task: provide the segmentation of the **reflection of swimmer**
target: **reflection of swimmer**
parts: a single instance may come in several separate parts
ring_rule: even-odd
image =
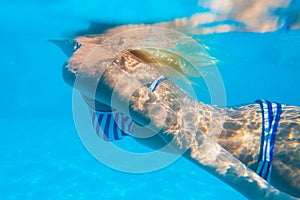
[[[284,8],[280,8],[275,11],[275,13],[279,16],[278,25],[280,29],[280,30],[287,31],[292,30],[290,29],[295,29],[300,27],[300,1],[296,0],[291,0],[291,1],[288,7]]]
[[[125,114],[126,110],[122,107],[122,103],[130,102],[130,108],[132,120],[141,125],[148,125],[150,118],[152,123],[149,129],[156,129],[165,130],[155,136],[156,140],[145,138],[139,140],[150,146],[157,146],[156,142],[160,137],[160,142],[167,140],[171,135],[177,143],[177,148],[186,150],[184,156],[191,161],[211,173],[231,186],[248,198],[253,199],[267,198],[272,199],[294,199],[269,185],[264,179],[269,180],[273,186],[291,195],[300,197],[300,162],[299,158],[300,120],[300,111],[298,107],[288,106],[284,107],[280,104],[267,101],[259,101],[255,104],[251,104],[232,108],[217,108],[197,102],[189,96],[170,79],[160,79],[161,71],[154,66],[142,62],[143,59],[129,53],[123,54],[116,58],[112,55],[100,55],[95,65],[80,65],[86,57],[101,41],[101,35],[97,36],[83,37],[77,39],[81,46],[69,60],[63,71],[63,75],[66,82],[74,87],[75,78],[84,77],[84,81],[78,87],[88,104],[93,108],[92,112],[97,119],[94,125],[99,132],[100,128],[108,140],[121,139],[121,136],[131,135],[132,124]],[[95,94],[90,92],[90,83],[95,82],[97,72],[104,70]],[[132,75],[128,84],[115,87],[116,81],[126,74]],[[110,98],[112,90],[119,96],[116,107],[112,108]],[[154,105],[161,105],[154,117],[149,114]],[[127,94],[125,89],[130,86],[138,89],[132,94]],[[118,118],[123,118],[114,123],[109,118],[117,119],[113,114],[117,109]],[[163,122],[159,116],[162,112],[168,117]],[[115,132],[108,133],[108,126],[115,127]],[[148,83],[141,87],[138,83]],[[222,129],[221,135],[216,131]],[[253,171],[257,172],[261,177],[257,176]],[[182,126],[178,127],[178,120]],[[123,121],[126,126],[122,127]]]
[[[246,1],[238,0],[229,0],[221,1],[215,0],[203,1],[199,0],[199,6],[202,6],[210,10],[210,12],[215,14],[203,14],[198,17],[195,15],[194,20],[193,18],[194,23],[200,22],[203,23],[203,19],[206,15],[210,21],[215,22],[221,22],[232,21],[240,23],[238,26],[228,24],[227,29],[221,24],[220,28],[216,27],[210,27],[213,29],[209,32],[220,32],[235,31],[258,32],[266,32],[285,29],[287,30],[299,28],[299,20],[300,22],[299,13],[300,9],[298,0],[282,0],[278,1],[268,0],[261,1],[257,0],[250,0]],[[221,26],[225,28],[222,29]]]
[[[194,13],[190,17],[178,18],[173,21],[171,21],[154,24],[157,27],[168,28],[190,34],[207,34],[225,32],[271,32],[279,30],[283,30],[285,31],[299,29],[300,27],[300,1],[296,0],[281,0],[277,1],[271,0],[266,0],[262,1],[256,0],[249,0],[245,1],[241,0],[222,0],[224,1],[216,0],[198,0],[198,6],[203,8],[204,11],[200,12]],[[82,31],[78,33],[80,35],[96,33],[104,33],[105,30],[122,25],[120,24],[92,23],[88,31],[86,32]]]
[[[172,22],[163,23],[157,25],[178,30],[186,33],[197,34],[207,34],[219,32],[231,32],[235,31],[240,32],[272,32],[278,30],[292,30],[300,28],[300,8],[298,0],[281,0],[277,1],[271,0],[266,0],[262,1],[256,0],[249,0],[245,1],[241,0],[199,0],[198,5],[209,12],[203,12],[195,13],[190,17],[176,19]]]

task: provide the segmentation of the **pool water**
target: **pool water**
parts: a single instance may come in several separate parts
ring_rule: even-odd
[[[61,77],[61,67],[66,58],[58,48],[46,40],[49,39],[64,39],[63,33],[72,33],[87,27],[91,19],[109,22],[131,23],[154,22],[172,20],[176,17],[184,17],[200,10],[196,1],[146,1],[142,4],[132,1],[92,1],[88,3],[79,0],[73,1],[15,1],[1,2],[0,15],[1,28],[0,45],[1,64],[0,83],[1,94],[0,131],[1,135],[0,144],[0,199],[191,199],[245,199],[239,193],[201,169],[182,158],[168,167],[158,171],[142,174],[132,174],[120,172],[106,167],[89,154],[78,137],[72,117],[72,89],[65,84]],[[217,65],[224,82],[228,106],[254,102],[257,99],[264,98],[292,105],[300,106],[300,69],[299,65],[300,53],[300,30],[293,30],[288,32],[252,33],[220,33],[201,36],[211,55],[218,59]],[[139,145],[127,137],[128,145]],[[114,13],[118,8],[118,16]],[[144,12],[146,6],[148,12]]]

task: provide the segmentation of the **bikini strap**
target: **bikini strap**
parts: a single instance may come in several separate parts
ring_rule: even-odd
[[[161,76],[160,76],[155,80],[151,83],[150,83],[148,87],[151,92],[154,92],[156,88],[160,83],[166,79],[162,74]]]

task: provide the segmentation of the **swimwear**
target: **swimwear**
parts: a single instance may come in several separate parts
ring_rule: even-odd
[[[283,107],[284,106],[279,103],[271,103],[270,101],[264,100],[257,100],[256,103],[260,104],[260,105],[262,112],[262,131],[261,142],[259,158],[256,173],[270,183],[271,178],[272,162],[276,133]]]
[[[98,136],[101,137],[106,141],[113,141],[120,140],[127,136],[131,135],[133,129],[134,121],[128,116],[118,111],[100,111],[93,109],[90,105],[89,107],[92,117],[92,122],[93,126],[95,129]],[[164,76],[161,76],[148,85],[149,90],[151,90],[151,92],[154,92],[156,88],[162,81],[166,79]]]
[[[131,118],[118,111],[109,111],[111,112],[103,111],[91,110],[92,114],[92,122],[98,136],[103,138],[106,141],[111,141],[120,140],[122,139],[126,136],[130,135],[132,131],[134,122]]]

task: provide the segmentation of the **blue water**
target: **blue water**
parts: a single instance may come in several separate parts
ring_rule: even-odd
[[[62,33],[70,33],[88,27],[90,18],[108,22],[137,23],[148,21],[154,22],[189,16],[200,8],[195,7],[196,1],[146,1],[142,4],[131,1],[99,1],[94,0],[89,3],[85,1],[21,1],[15,0],[8,2],[1,2],[0,15],[0,52],[1,58],[0,89],[1,93],[0,104],[1,109],[0,116],[0,199],[190,199],[246,199],[238,193],[212,176],[183,159],[180,159],[169,167],[155,172],[143,174],[128,174],[113,170],[100,163],[89,154],[80,141],[73,123],[71,104],[72,90],[61,79],[61,67],[66,58],[58,48],[46,41],[50,38],[63,38]],[[225,86],[228,106],[252,102],[259,98],[263,98],[300,106],[300,33],[298,29],[290,32],[278,32],[262,34],[254,33],[223,33],[203,36],[205,42],[210,48],[209,53],[219,60],[217,66],[221,73]],[[129,140],[131,145],[138,145]],[[114,14],[117,6],[118,14]]]

